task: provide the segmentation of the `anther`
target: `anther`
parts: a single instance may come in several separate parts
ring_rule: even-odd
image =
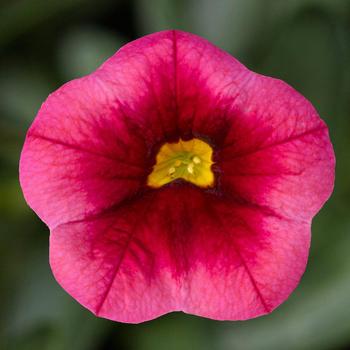
[[[190,163],[187,167],[188,172],[191,174],[195,173],[194,172],[194,163]]]
[[[168,172],[168,176],[169,174],[170,176],[174,174],[176,170],[174,167],[170,167],[172,168],[169,168]]]
[[[181,160],[177,159],[179,160],[176,160],[174,165],[176,166],[174,167],[178,167],[182,164]]]
[[[198,156],[194,156],[192,159],[192,161],[196,164],[202,163],[201,162],[201,160]]]

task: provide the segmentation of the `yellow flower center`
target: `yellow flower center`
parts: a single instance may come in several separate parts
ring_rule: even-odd
[[[148,176],[147,183],[150,187],[158,188],[176,179],[180,178],[192,183],[200,187],[211,187],[214,183],[214,175],[211,169],[213,163],[212,159],[213,149],[205,142],[197,138],[187,141],[180,140],[175,143],[165,143],[160,149],[156,158],[156,162],[150,175]]]

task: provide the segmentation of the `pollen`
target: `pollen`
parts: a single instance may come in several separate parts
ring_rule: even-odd
[[[192,161],[196,164],[200,164],[201,162],[200,158],[198,156],[194,156],[192,159]]]
[[[147,182],[148,186],[155,188],[158,188],[171,182],[177,179],[181,179],[203,188],[212,187],[214,183],[214,175],[211,168],[213,163],[212,159],[213,151],[210,145],[200,139],[194,138],[194,139],[187,141],[181,139],[177,142],[173,143],[166,143],[162,145],[156,157],[156,162],[151,172],[148,177]]]
[[[173,167],[171,167],[170,169],[169,167],[168,173],[169,175],[173,175],[176,171],[177,170]]]
[[[194,172],[194,165],[195,164],[191,163],[187,166],[187,171],[191,174],[195,173]]]

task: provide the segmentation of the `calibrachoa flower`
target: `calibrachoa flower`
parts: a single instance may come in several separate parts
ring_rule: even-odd
[[[231,56],[197,36],[179,31],[166,31],[146,36],[123,47],[94,73],[66,84],[48,97],[28,132],[20,162],[20,180],[27,202],[50,228],[50,263],[55,277],[65,290],[96,315],[114,320],[133,323],[145,321],[175,310],[222,320],[246,319],[269,313],[286,299],[298,283],[306,265],[309,249],[311,220],[331,194],[334,178],[334,156],[326,125],[309,102],[284,82],[251,72]]]

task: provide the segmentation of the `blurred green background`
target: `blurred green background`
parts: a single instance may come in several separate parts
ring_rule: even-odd
[[[131,1],[85,0],[2,0],[0,4],[0,173],[0,349],[21,350],[59,350],[63,349],[86,350],[102,350],[215,349],[219,350],[234,349],[347,349],[350,345],[350,66],[350,1],[346,0],[138,0]],[[337,157],[337,176],[335,193],[313,222],[313,240],[308,267],[300,285],[287,302],[270,315],[245,322],[219,322],[178,313],[164,316],[156,320],[138,325],[116,323],[94,317],[61,289],[52,276],[48,263],[48,230],[24,202],[18,182],[18,160],[26,131],[40,106],[48,94],[67,81],[91,72],[124,43],[151,32],[169,28],[177,28],[199,34],[230,52],[250,68],[260,73],[284,79],[312,101],[329,126]]]

